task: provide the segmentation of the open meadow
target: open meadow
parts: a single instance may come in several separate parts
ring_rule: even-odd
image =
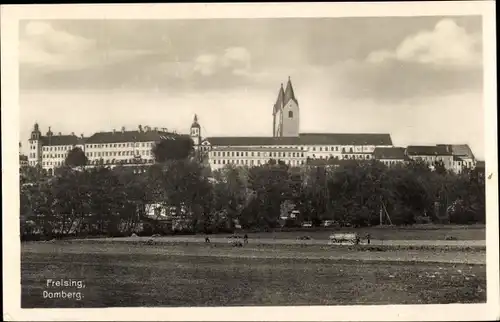
[[[394,249],[372,250],[360,248],[340,247],[331,248],[315,245],[246,245],[239,249],[226,244],[205,244],[201,243],[148,245],[143,242],[57,242],[23,242],[21,263],[22,279],[22,307],[128,307],[151,306],[159,307],[192,306],[283,305],[328,305],[454,303],[485,302],[486,296],[485,250],[477,249],[473,251],[443,250],[402,250]],[[83,289],[65,288],[66,291],[80,291],[83,299],[43,299],[43,291],[56,291],[46,286],[47,279],[59,280],[66,279],[81,280],[85,285]]]

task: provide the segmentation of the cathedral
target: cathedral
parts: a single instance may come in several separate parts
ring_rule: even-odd
[[[256,166],[267,163],[271,159],[284,162],[292,166],[298,166],[305,165],[307,160],[316,159],[349,159],[368,160],[373,159],[375,148],[392,148],[391,134],[342,133],[300,133],[300,113],[299,102],[297,98],[290,77],[285,87],[280,86],[277,97],[272,109],[272,136],[262,137],[230,137],[226,136],[202,138],[201,128],[196,115],[192,125],[190,134],[198,149],[206,152],[212,169],[221,168],[228,164],[244,166]]]

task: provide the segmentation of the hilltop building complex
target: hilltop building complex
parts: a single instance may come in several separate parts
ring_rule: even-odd
[[[390,134],[384,133],[300,133],[300,108],[290,77],[285,88],[281,85],[275,102],[272,108],[272,135],[264,137],[251,136],[239,137],[203,137],[200,124],[196,115],[191,126],[189,135],[193,141],[196,149],[205,154],[212,170],[219,169],[229,164],[240,166],[256,166],[267,163],[271,159],[284,162],[292,166],[301,166],[324,163],[329,160],[371,160],[375,159],[389,166],[399,163],[420,159],[432,164],[437,161],[442,161],[446,168],[459,173],[464,168],[474,168],[477,161],[468,145],[449,145],[394,147]],[[27,162],[29,166],[41,165],[43,169],[53,172],[54,168],[63,165],[68,152],[75,147],[80,147],[85,153],[89,161],[89,166],[102,165],[114,166],[120,164],[125,165],[148,164],[154,163],[154,158],[151,151],[154,144],[162,139],[173,138],[180,135],[162,129],[139,126],[137,130],[127,131],[124,127],[120,131],[98,132],[88,137],[72,135],[53,134],[50,128],[46,134],[42,135],[38,124],[35,124],[29,140],[29,150]]]

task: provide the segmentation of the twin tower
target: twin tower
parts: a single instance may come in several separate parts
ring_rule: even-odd
[[[285,90],[282,83],[281,85],[276,102],[273,109],[273,137],[295,137],[299,136],[299,107],[297,99],[296,99],[291,81],[289,76]]]
[[[273,137],[299,137],[299,107],[297,99],[296,99],[291,81],[289,76],[285,90],[282,83],[281,85],[276,102],[273,108]],[[196,115],[190,129],[190,135],[196,145],[201,144],[201,128]]]

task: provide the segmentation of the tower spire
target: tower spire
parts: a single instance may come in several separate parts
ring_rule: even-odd
[[[280,88],[273,110],[273,114],[276,114],[282,107],[285,101],[284,102],[284,97],[285,95],[283,87],[283,83],[282,82]]]
[[[287,84],[284,95],[284,102],[285,104],[289,102],[291,100],[295,101],[295,103],[299,104],[295,96],[291,80],[290,76],[289,75]]]

